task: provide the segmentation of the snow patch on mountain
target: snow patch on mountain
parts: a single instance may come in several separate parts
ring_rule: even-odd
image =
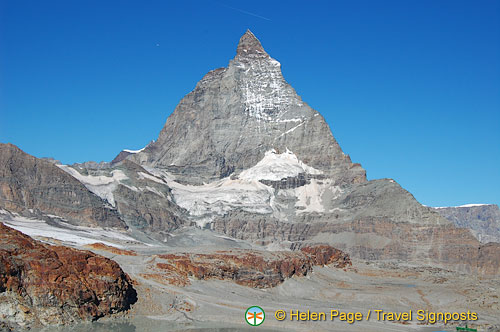
[[[115,200],[113,194],[113,192],[121,182],[128,179],[124,172],[120,170],[113,170],[110,174],[112,176],[107,176],[101,175],[97,176],[89,175],[83,175],[73,168],[67,165],[56,165],[68,173],[85,185],[85,187],[98,196],[103,199],[107,201],[111,206],[115,207]],[[137,188],[131,186],[127,186],[132,190],[137,191]]]
[[[275,208],[275,202],[274,189],[256,180],[247,180],[226,178],[199,186],[182,184],[175,181],[175,177],[169,173],[161,169],[145,166],[145,168],[149,173],[153,174],[157,181],[162,181],[168,185],[172,190],[173,197],[176,204],[187,210],[192,220],[196,222],[198,226],[203,227],[212,221],[215,216],[223,216],[233,210],[239,209],[248,212],[262,214],[269,214],[274,212]]]
[[[144,148],[137,150],[133,150],[125,149],[122,151],[127,152],[133,154],[135,154],[143,151],[146,147],[142,147]]]
[[[435,209],[454,208],[464,208],[473,207],[484,206],[493,205],[491,204],[466,204],[464,205],[457,206],[441,207],[432,207]]]
[[[273,150],[266,152],[264,158],[254,166],[241,172],[239,176],[239,179],[250,181],[265,180],[277,181],[289,177],[294,177],[301,173],[314,174],[322,174],[321,171],[307,165],[298,159],[294,153],[287,149],[286,152],[280,154]]]
[[[200,227],[204,227],[206,223],[211,221],[213,216],[217,215],[222,216],[226,214],[231,210],[240,209],[248,212],[262,214],[268,214],[273,212],[274,189],[256,181],[233,180],[229,178],[199,186],[184,185],[173,181],[167,183],[172,189],[175,201],[179,206],[189,211],[191,216],[196,217],[196,221]]]
[[[296,214],[316,212],[318,213],[329,212],[328,207],[328,203],[337,198],[338,198],[343,191],[338,186],[334,186],[331,179],[323,180],[311,179],[309,184],[291,189],[286,189],[285,192],[287,196],[297,197],[297,201],[295,204],[296,209]]]
[[[288,134],[304,124],[306,122],[302,122],[300,123],[294,127],[281,134],[281,135],[276,138],[275,139],[275,140],[287,134]]]
[[[139,179],[148,179],[155,182],[162,184],[165,184],[165,180],[164,182],[162,179],[152,175],[142,172],[138,172],[138,175]]]
[[[58,219],[63,220],[58,216],[47,215],[55,219],[49,224],[45,221],[37,219],[23,217],[16,213],[13,213],[0,209],[0,222],[29,236],[37,238],[50,238],[65,242],[74,245],[84,245],[99,242],[112,247],[123,248],[123,246],[113,241],[121,242],[123,241],[134,242],[138,241],[129,236],[120,232],[111,230],[107,230],[100,228],[95,228],[71,225],[65,222],[56,220]],[[57,226],[60,222],[60,227]]]
[[[250,117],[254,117],[260,121],[272,121],[281,117],[291,105],[303,106],[302,102],[293,89],[286,82],[281,72],[281,65],[277,60],[268,57],[257,59],[250,61],[235,61],[229,64],[241,71],[242,81],[246,83],[241,87],[243,95],[243,100],[246,107],[246,111]]]

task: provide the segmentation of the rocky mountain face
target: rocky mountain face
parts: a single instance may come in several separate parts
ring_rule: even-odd
[[[441,311],[445,308],[432,307],[430,298],[454,311],[459,302],[474,306],[495,317],[498,306],[497,286],[500,273],[500,244],[486,242],[499,240],[498,206],[435,209],[420,205],[412,195],[392,179],[367,180],[364,169],[341,150],[323,117],[305,103],[283,77],[280,63],[269,56],[255,36],[248,30],[240,39],[235,56],[226,67],[210,71],[179,104],[167,120],[157,139],[138,151],[124,150],[111,162],[66,165],[30,156],[11,144],[0,144],[0,330],[25,326],[61,324],[94,319],[127,309],[135,300],[136,295],[130,279],[115,262],[90,252],[58,246],[62,244],[93,251],[114,258],[135,279],[142,314],[161,313],[160,320],[199,321],[198,318],[229,317],[253,296],[273,302],[277,309],[285,303],[316,303],[321,309],[339,301],[346,308],[369,303],[371,308],[388,303],[387,288],[393,289],[393,308],[415,309],[416,304]],[[54,246],[40,243],[4,225],[9,225]],[[352,259],[367,266],[349,268]],[[227,302],[219,296],[226,291]]]
[[[481,243],[495,242],[500,243],[500,210],[497,204],[470,204],[468,205],[453,207],[440,207],[435,209],[438,213],[458,227],[469,229]]]
[[[290,150],[302,161],[319,172],[331,174],[347,183],[365,182],[365,172],[358,164],[352,164],[349,157],[343,153],[323,117],[304,102],[282,76],[280,63],[269,56],[255,36],[248,30],[240,39],[235,58],[231,60],[227,68],[219,68],[208,73],[187,96],[183,98],[167,121],[157,140],[142,151],[127,157],[135,162],[164,170],[176,176],[180,183],[199,184],[216,180],[232,175],[237,175],[242,171],[255,165],[264,158],[266,152],[274,150],[280,153]]]
[[[183,217],[185,211],[175,203],[172,190],[163,180],[154,176],[142,166],[128,160],[123,160],[112,165],[108,164],[94,164],[88,163],[69,166],[59,164],[59,168],[77,179],[90,191],[106,203],[112,209],[117,211],[124,223],[134,231],[151,234],[159,240],[165,239],[171,231],[189,223]]]
[[[129,278],[115,262],[87,251],[82,251],[66,247],[45,245],[23,234],[0,223],[0,320],[6,328],[17,330],[21,327],[30,327],[54,324],[69,323],[84,320],[94,320],[100,317],[128,309],[136,300],[136,293]]]
[[[48,220],[55,218],[64,220],[70,223],[88,226],[101,226],[127,229],[126,225],[116,210],[111,207],[103,200],[91,192],[77,179],[62,170],[49,161],[38,159],[25,153],[12,144],[0,144],[0,208],[13,212]]]

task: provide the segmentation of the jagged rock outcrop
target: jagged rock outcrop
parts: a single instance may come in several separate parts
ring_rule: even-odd
[[[23,234],[0,223],[0,322],[13,328],[72,323],[84,320],[94,320],[104,316],[128,309],[136,300],[136,293],[129,278],[114,261],[87,251],[82,251],[67,247],[45,245]]]
[[[131,250],[122,249],[110,246],[107,245],[99,242],[95,242],[97,243],[92,243],[84,246],[87,248],[103,251],[109,252],[118,255],[133,256],[137,256],[137,253]]]
[[[349,256],[342,251],[327,245],[305,247],[296,252],[285,251],[278,252],[246,250],[218,251],[214,253],[189,253],[157,255],[152,263],[151,270],[156,270],[156,273],[143,274],[142,277],[180,286],[189,285],[189,276],[200,280],[211,279],[232,280],[238,284],[258,288],[266,288],[276,286],[292,276],[305,276],[311,271],[315,265],[331,265],[337,268],[343,268],[352,265]]]
[[[495,242],[500,243],[500,210],[497,204],[469,204],[468,205],[453,207],[440,207],[435,209],[439,214],[460,228],[465,228],[470,230],[481,243]]]
[[[30,156],[12,144],[0,144],[0,207],[9,211],[45,219],[50,218],[46,215],[54,215],[64,219],[68,222],[81,225],[124,228],[128,228],[115,209],[111,208],[102,200],[91,192],[79,181],[62,170],[51,162]]]
[[[154,176],[141,166],[128,160],[122,160],[111,167],[108,163],[106,167],[90,164],[60,165],[59,168],[80,181],[86,188],[106,202],[119,213],[121,219],[133,229],[147,233],[160,240],[164,240],[168,232],[176,229],[185,222],[181,215],[183,211],[174,201],[171,188],[160,178]]]

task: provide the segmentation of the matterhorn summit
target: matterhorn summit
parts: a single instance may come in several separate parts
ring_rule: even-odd
[[[139,153],[130,156],[129,159],[141,164],[162,169],[176,176],[179,181],[194,184],[201,184],[236,174],[255,165],[264,158],[266,153],[273,150],[281,152],[290,151],[304,163],[327,174],[337,173],[346,182],[365,182],[365,171],[358,165],[352,164],[348,156],[343,153],[322,116],[305,103],[283,77],[280,63],[268,55],[257,38],[248,30],[240,39],[235,56],[226,67],[213,70],[205,75],[192,92],[185,96],[168,119],[157,140]]]

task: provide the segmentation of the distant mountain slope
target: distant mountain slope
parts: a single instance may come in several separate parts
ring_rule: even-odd
[[[500,210],[497,204],[469,204],[467,205],[452,207],[441,207],[435,208],[437,212],[448,220],[454,223],[457,227],[470,229],[474,235],[481,243],[496,242],[500,243]]]

